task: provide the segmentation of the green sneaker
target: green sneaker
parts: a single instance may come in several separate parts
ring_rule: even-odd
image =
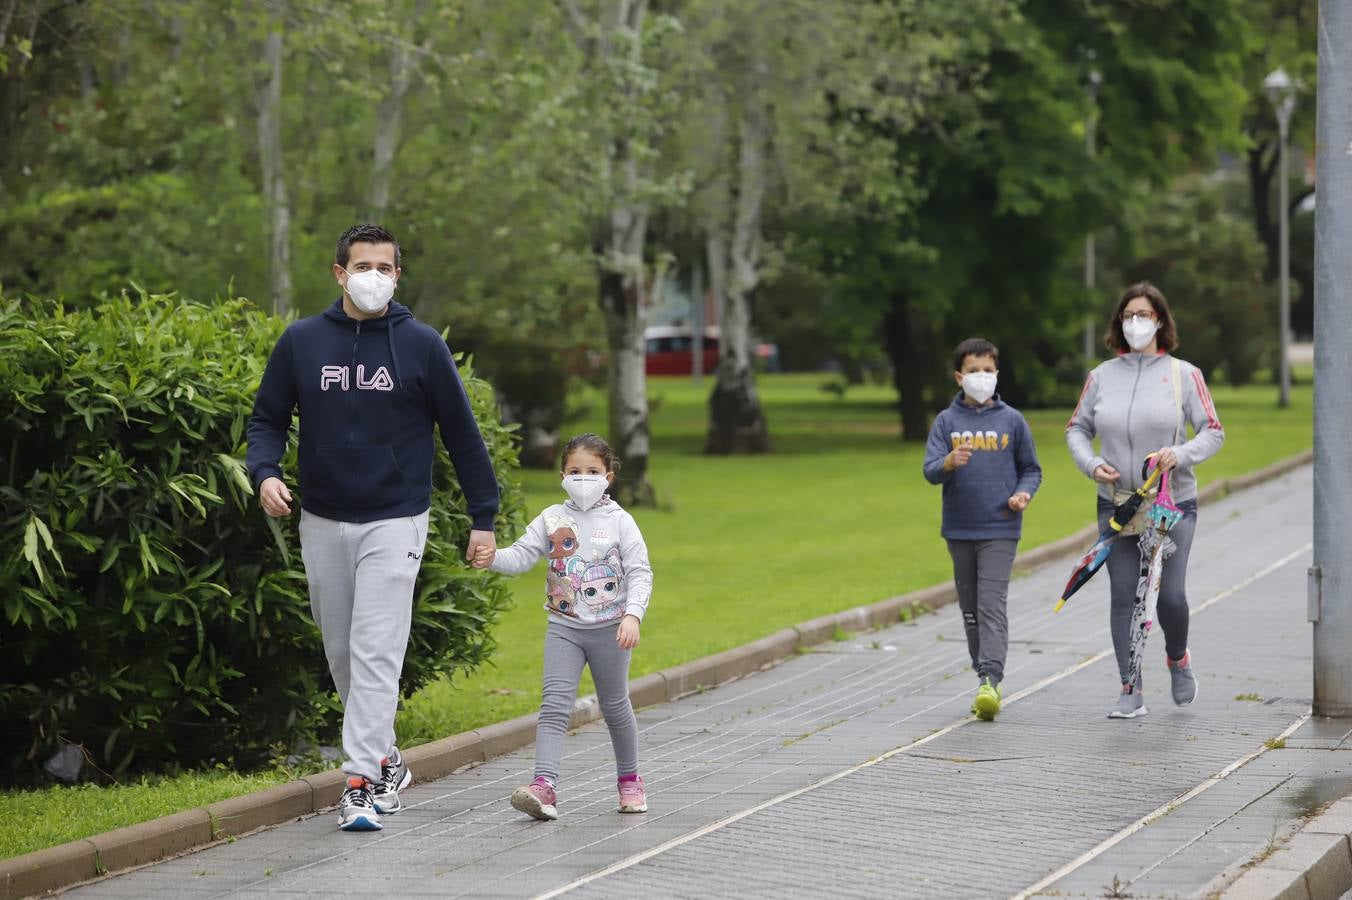
[[[983,679],[972,706],[973,713],[980,719],[986,721],[994,720],[1001,707],[1001,695],[999,687],[988,677]]]

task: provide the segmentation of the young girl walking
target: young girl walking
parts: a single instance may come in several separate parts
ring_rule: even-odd
[[[507,574],[522,574],[547,555],[545,608],[549,614],[545,643],[542,704],[538,719],[534,781],[512,793],[511,806],[540,820],[557,820],[557,788],[565,734],[569,726],[583,667],[589,665],[616,757],[620,813],[647,812],[645,787],[637,772],[637,727],[627,688],[631,651],[640,641],[640,624],[651,594],[652,574],[646,546],[634,518],[606,494],[619,463],[604,438],[588,432],[570,439],[562,452],[562,486],[569,500],[546,508],[511,547],[497,550],[490,569]]]

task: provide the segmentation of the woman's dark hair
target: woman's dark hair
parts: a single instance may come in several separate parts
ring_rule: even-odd
[[[621,462],[604,438],[597,433],[582,433],[570,439],[563,449],[561,457],[561,470],[566,468],[567,460],[572,453],[578,450],[587,451],[601,458],[604,462],[608,472],[617,472],[620,468]]]
[[[395,268],[401,268],[401,252],[398,242],[391,233],[381,226],[374,224],[359,224],[348,229],[339,239],[336,246],[335,261],[341,268],[346,268],[350,257],[350,248],[353,243],[392,244],[395,249]]]
[[[998,368],[999,358],[999,352],[996,346],[988,340],[978,337],[973,337],[962,341],[954,350],[954,372],[961,372],[964,359],[969,355],[978,357],[991,356]]]
[[[1158,348],[1163,351],[1173,351],[1179,344],[1176,326],[1165,297],[1161,291],[1150,282],[1143,281],[1130,286],[1123,291],[1113,313],[1104,336],[1105,347],[1116,352],[1128,352],[1132,349],[1123,332],[1122,314],[1129,302],[1137,298],[1146,298],[1151,305],[1158,319],[1158,329],[1155,336]]]

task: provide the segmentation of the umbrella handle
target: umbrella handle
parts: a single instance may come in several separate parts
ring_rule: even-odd
[[[1142,482],[1147,479],[1151,470],[1155,467],[1157,452],[1152,452],[1146,456],[1142,463],[1141,476]]]

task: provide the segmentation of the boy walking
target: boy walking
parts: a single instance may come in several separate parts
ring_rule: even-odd
[[[1031,430],[1020,412],[1002,402],[995,392],[998,374],[998,349],[987,340],[972,337],[959,344],[954,353],[954,377],[961,390],[948,407],[937,415],[928,439],[923,469],[927,481],[943,485],[941,534],[946,540],[953,563],[955,584],[972,662],[980,683],[971,711],[984,720],[992,720],[999,711],[1008,641],[1007,594],[1017,544],[1021,534],[1022,516],[1042,480]]]

